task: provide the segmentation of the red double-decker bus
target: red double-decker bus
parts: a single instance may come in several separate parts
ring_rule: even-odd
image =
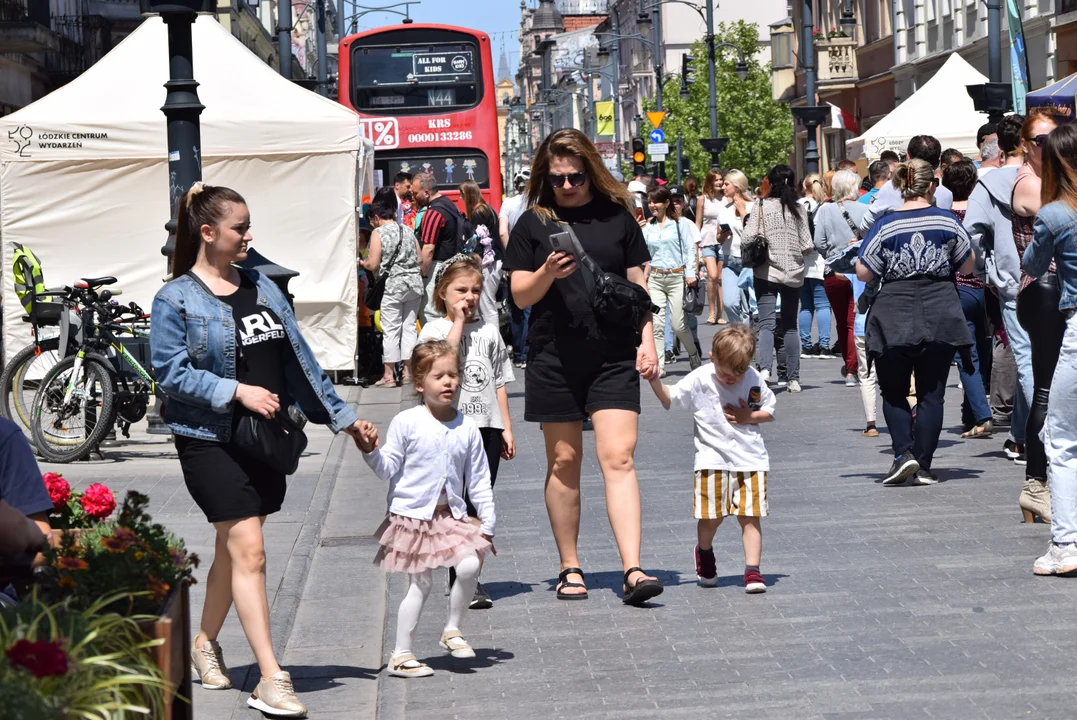
[[[489,36],[484,33],[459,27],[428,24],[403,24],[350,35],[341,41],[339,55],[339,101],[362,115],[362,127],[375,146],[375,176],[386,186],[399,171],[434,173],[444,194],[458,201],[458,184],[470,178],[479,184],[486,199],[495,209],[500,209],[502,184],[496,98]]]

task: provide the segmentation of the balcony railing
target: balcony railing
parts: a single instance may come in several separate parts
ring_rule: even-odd
[[[48,0],[0,0],[0,22],[23,22],[28,21],[37,23],[45,27],[49,26],[50,13]]]
[[[856,40],[851,37],[833,37],[825,39],[821,38],[815,42],[817,56],[818,80],[821,85],[834,85],[852,83],[858,79],[856,59]]]

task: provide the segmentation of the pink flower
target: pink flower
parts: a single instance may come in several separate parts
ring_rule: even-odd
[[[43,474],[42,478],[52,501],[55,509],[59,511],[67,504],[71,496],[71,491],[69,483],[59,474],[50,472]]]
[[[102,520],[108,517],[117,506],[112,492],[105,486],[99,483],[94,483],[85,490],[79,501],[87,514],[94,519]]]

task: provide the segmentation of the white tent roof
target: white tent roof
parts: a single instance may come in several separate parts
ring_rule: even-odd
[[[160,17],[151,17],[103,58],[75,80],[25,108],[2,119],[9,130],[25,126],[31,130],[30,147],[21,153],[14,142],[0,144],[0,162],[27,159],[157,158],[165,155],[164,84],[169,78],[167,29]],[[355,150],[359,133],[359,117],[341,105],[287,81],[234,38],[210,15],[199,15],[193,30],[194,75],[199,84],[198,95],[205,108],[200,117],[204,156],[268,155],[298,153],[326,153]],[[67,144],[79,147],[48,147]]]
[[[989,80],[957,53],[953,53],[930,80],[864,134],[847,142],[847,154],[850,159],[877,159],[884,150],[892,150],[900,154],[905,152],[909,140],[916,135],[927,134],[938,138],[943,149],[955,148],[970,156],[977,153],[976,132],[987,120],[986,114],[975,111],[973,102],[965,86],[985,83]]]
[[[164,225],[170,214],[164,84],[169,78],[167,29],[159,17],[152,17],[80,77],[24,109],[0,119],[0,232],[2,251],[4,346],[8,356],[30,340],[10,277],[12,243],[22,243],[38,254],[50,287],[70,284],[79,277],[116,275],[125,301],[134,300],[147,310],[165,275]],[[352,368],[357,334],[355,316],[358,299],[355,259],[357,212],[362,194],[371,192],[373,145],[361,136],[359,117],[348,108],[287,81],[235,39],[212,16],[199,16],[193,28],[194,72],[204,110],[200,117],[203,175],[208,183],[232,187],[245,196],[251,210],[254,247],[270,260],[300,273],[290,284],[299,323],[325,369]]]

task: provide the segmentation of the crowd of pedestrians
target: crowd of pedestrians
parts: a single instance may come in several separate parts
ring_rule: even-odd
[[[274,716],[300,716],[306,711],[275,659],[269,632],[261,524],[283,501],[288,464],[279,449],[268,456],[256,438],[303,417],[352,436],[373,472],[389,485],[387,516],[378,533],[378,565],[409,576],[387,672],[406,678],[433,672],[415,656],[414,629],[442,568],[449,588],[449,615],[439,644],[456,658],[475,657],[461,627],[468,609],[489,608],[493,602],[479,581],[483,560],[494,551],[496,516],[493,489],[501,461],[512,461],[516,450],[506,385],[523,371],[523,420],[540,424],[546,453],[545,503],[559,559],[555,596],[566,601],[588,600],[587,574],[578,552],[585,423],[593,427],[612,534],[622,562],[624,604],[642,605],[665,589],[642,565],[642,512],[635,463],[643,380],[665,408],[691,412],[695,425],[692,503],[697,524],[696,575],[703,586],[717,581],[712,538],[725,516],[736,516],[742,531],[745,592],[766,592],[760,565],[770,459],[759,426],[776,419],[777,389],[802,394],[800,359],[829,359],[863,406],[865,438],[878,438],[877,409],[880,397],[893,454],[882,484],[934,485],[947,383],[955,363],[963,392],[962,438],[991,439],[1009,414],[1005,454],[1026,470],[1018,501],[1026,519],[1051,523],[1050,548],[1032,564],[1036,575],[1077,575],[1077,181],[1077,128],[1037,110],[982,129],[980,158],[966,158],[926,134],[912,138],[903,158],[887,152],[861,175],[850,161],[799,182],[790,166],[776,165],[753,190],[746,174],[732,167],[677,186],[641,176],[626,184],[614,178],[591,142],[576,129],[557,130],[545,139],[498,215],[473,182],[461,185],[459,207],[430,175],[399,175],[373,198],[368,215],[372,231],[360,266],[368,277],[365,298],[377,306],[382,338],[382,387],[410,384],[420,401],[379,431],[340,401],[300,334],[286,297],[260,274],[236,269],[250,242],[250,211],[236,191],[198,184],[181,202],[174,277],[154,301],[152,351],[187,487],[215,530],[217,546],[192,660],[204,688],[231,687],[217,635],[234,601],[263,676],[248,703]],[[719,327],[705,357],[695,332],[697,317]],[[684,350],[691,371],[672,386],[661,380]],[[991,406],[994,397],[1012,396],[1012,409]]]

